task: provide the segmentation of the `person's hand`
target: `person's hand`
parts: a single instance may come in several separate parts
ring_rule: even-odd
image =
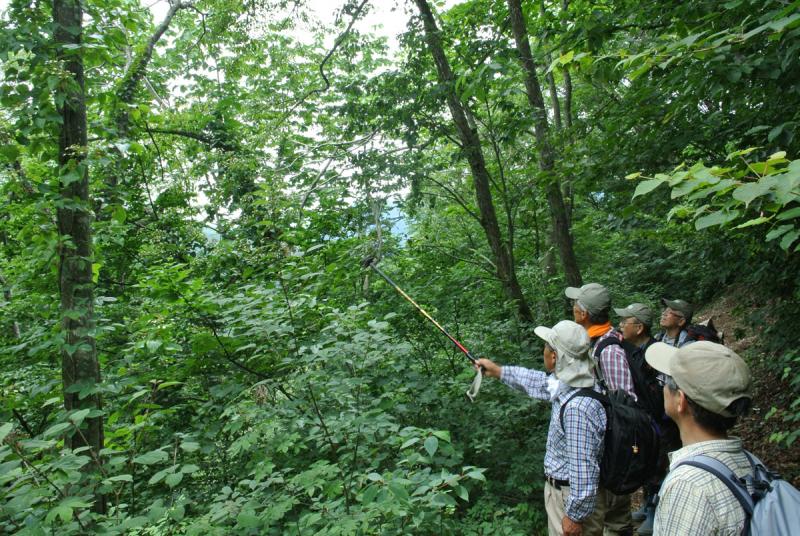
[[[582,533],[582,524],[571,520],[568,516],[564,516],[562,520],[562,528],[564,536],[580,536]]]
[[[488,359],[484,358],[476,359],[474,366],[477,371],[483,369],[483,375],[489,377],[500,378],[501,372],[501,367],[495,363]]]

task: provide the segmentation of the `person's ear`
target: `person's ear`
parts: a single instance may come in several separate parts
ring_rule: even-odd
[[[641,336],[644,332],[644,325],[640,323],[637,326],[636,332],[637,336]]]
[[[679,389],[678,392],[677,404],[676,408],[679,414],[683,414],[689,412],[688,402],[685,395],[683,391]]]

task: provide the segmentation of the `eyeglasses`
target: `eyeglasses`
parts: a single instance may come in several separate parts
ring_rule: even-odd
[[[641,325],[641,322],[633,320],[629,321],[623,321],[619,323],[619,328],[623,328],[628,325]]]
[[[677,391],[679,388],[672,377],[664,374],[659,374],[656,379],[659,385],[663,387],[666,386],[673,391]]]
[[[684,315],[681,314],[676,312],[671,309],[668,308],[663,311],[662,315],[670,315],[674,316],[678,318],[684,318]]]

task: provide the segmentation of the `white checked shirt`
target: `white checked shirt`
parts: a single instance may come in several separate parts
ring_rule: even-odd
[[[732,535],[740,535],[744,527],[745,513],[738,501],[724,483],[712,474],[700,468],[685,465],[672,469],[682,460],[694,455],[703,454],[717,459],[728,466],[737,476],[741,477],[752,473],[752,468],[743,450],[741,440],[737,438],[723,440],[712,440],[691,444],[670,454],[670,471],[661,487],[655,518],[654,534],[661,536],[707,535],[711,536]]]

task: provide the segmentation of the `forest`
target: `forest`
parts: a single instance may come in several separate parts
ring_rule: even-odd
[[[597,281],[610,289],[615,307],[641,301],[659,311],[661,297],[686,299],[725,331],[725,341],[749,362],[755,379],[755,408],[737,431],[753,451],[795,483],[800,482],[800,315],[800,0],[153,0],[5,0],[0,10],[0,534],[258,535],[545,534],[542,463],[550,409],[487,379],[474,403],[463,396],[476,372],[458,348],[362,260],[367,257],[476,356],[542,370],[542,347],[532,328],[572,317],[563,288]],[[376,19],[401,29],[397,37],[375,25]]]

